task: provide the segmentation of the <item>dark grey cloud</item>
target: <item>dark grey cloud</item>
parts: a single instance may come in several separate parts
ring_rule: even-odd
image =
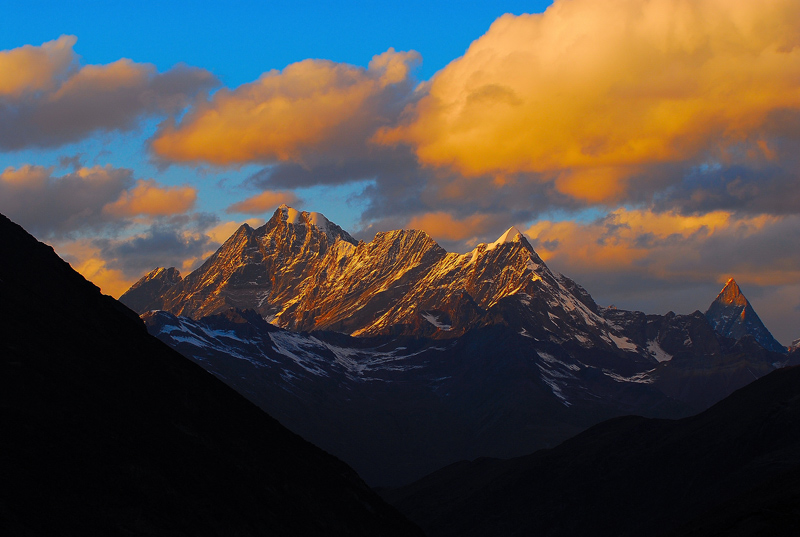
[[[79,233],[123,226],[122,222],[103,212],[103,207],[119,198],[122,193],[134,185],[133,170],[108,167],[85,168],[59,176],[52,175],[52,169],[34,166],[24,166],[17,169],[9,168],[0,174],[0,212],[17,222],[40,239],[61,238]]]
[[[135,236],[121,239],[102,238],[93,240],[92,244],[99,249],[108,268],[119,270],[127,277],[136,278],[158,266],[172,266],[181,267],[186,260],[200,257],[218,244],[202,232],[219,222],[215,216],[209,214],[201,213],[195,215],[178,218],[163,219],[153,224],[144,232]]]

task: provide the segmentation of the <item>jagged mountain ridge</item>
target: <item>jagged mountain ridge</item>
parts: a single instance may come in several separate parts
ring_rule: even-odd
[[[730,278],[719,294],[706,311],[705,316],[717,332],[729,338],[739,339],[749,334],[763,347],[774,352],[787,352],[787,348],[779,343],[772,335],[763,323],[733,278]]]
[[[5,536],[96,535],[294,536],[299,535],[420,535],[419,531],[378,498],[348,466],[289,431],[217,379],[147,333],[140,317],[73,271],[56,253],[0,214],[0,249],[14,254],[0,257],[0,406],[0,483],[0,534]]]
[[[400,230],[377,234],[373,241],[356,243],[348,234],[317,213],[298,212],[282,205],[265,225],[255,230],[244,224],[200,267],[160,296],[148,296],[139,282],[119,299],[133,307],[138,303],[148,303],[148,309],[135,309],[140,314],[153,308],[196,319],[232,308],[252,309],[277,326],[299,331],[331,330],[359,336],[402,334],[439,338],[459,337],[472,328],[505,322],[531,338],[562,342],[571,341],[583,346],[636,351],[636,346],[621,335],[619,328],[604,319],[588,293],[570,279],[552,273],[520,232],[512,227],[492,244],[481,244],[467,254],[448,253],[421,230]],[[157,281],[162,270],[142,278],[143,282]],[[649,349],[637,349],[644,358],[650,356]]]
[[[622,325],[608,319],[581,286],[563,275],[552,273],[520,232],[512,227],[493,243],[480,245],[466,254],[448,253],[423,231],[406,229],[377,234],[371,242],[359,242],[319,213],[299,212],[283,204],[265,225],[255,230],[244,224],[199,268],[175,284],[176,270],[156,269],[137,283],[119,299],[141,314],[154,308],[197,319],[232,308],[252,309],[277,326],[298,331],[331,330],[358,336],[401,334],[439,338],[456,338],[473,328],[502,322],[531,337],[565,344],[635,352],[645,359],[660,356],[658,345],[626,334]],[[750,332],[767,349],[784,353],[787,349],[775,341],[733,281],[714,302],[705,315],[720,334],[737,339]]]

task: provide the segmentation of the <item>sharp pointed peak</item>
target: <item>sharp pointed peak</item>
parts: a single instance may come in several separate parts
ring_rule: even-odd
[[[513,242],[517,236],[523,234],[514,226],[509,227],[495,242],[495,244],[499,244],[507,242]]]
[[[487,250],[490,250],[502,244],[512,243],[517,242],[521,242],[524,237],[520,231],[514,226],[511,226],[495,241],[486,245]]]
[[[725,285],[718,295],[715,301],[725,304],[730,304],[740,306],[746,306],[748,302],[734,278],[730,277],[727,281]]]

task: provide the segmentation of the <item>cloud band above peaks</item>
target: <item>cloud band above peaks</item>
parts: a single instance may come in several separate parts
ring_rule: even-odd
[[[410,91],[410,70],[420,59],[416,52],[398,52],[390,50],[374,57],[366,69],[350,65],[323,60],[305,60],[288,66],[281,71],[273,70],[262,75],[257,81],[243,85],[233,90],[222,89],[208,101],[198,105],[179,123],[165,126],[156,135],[151,145],[153,152],[163,160],[181,162],[203,162],[219,165],[234,165],[255,162],[267,163],[285,161],[301,162],[310,156],[334,152],[359,153],[373,132],[399,113]]]

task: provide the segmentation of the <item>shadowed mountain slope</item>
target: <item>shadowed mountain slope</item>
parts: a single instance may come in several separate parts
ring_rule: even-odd
[[[77,274],[51,250],[4,217],[0,216],[0,326],[3,332],[0,344],[0,534],[7,535],[314,535],[419,535],[419,531],[378,498],[348,466],[290,432],[225,385],[148,334],[136,315]]]
[[[608,536],[707,535],[797,535],[800,530],[800,389],[800,368],[785,368],[772,373],[738,391],[700,415],[676,421],[625,417],[600,424],[554,448],[511,460],[484,459],[458,463],[434,473],[409,486],[385,492],[384,497],[424,528],[429,537],[535,535],[560,536],[585,535]]]

